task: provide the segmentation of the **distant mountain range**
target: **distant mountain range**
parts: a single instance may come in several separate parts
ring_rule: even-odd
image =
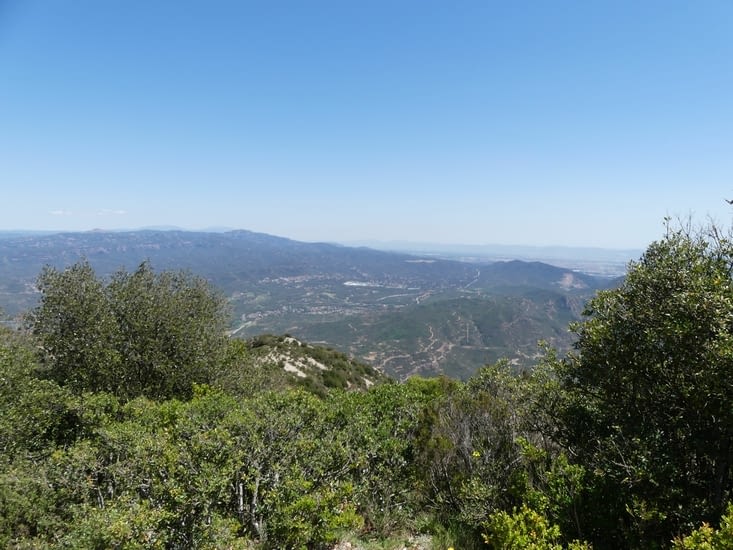
[[[511,260],[539,261],[602,276],[618,276],[625,273],[629,261],[638,259],[644,251],[638,249],[611,249],[594,247],[504,245],[492,244],[478,245],[427,243],[420,243],[404,241],[359,241],[361,242],[344,243],[353,246],[365,246],[379,250],[391,251],[463,261],[480,263]]]
[[[45,264],[62,268],[86,257],[100,275],[107,276],[121,268],[133,270],[142,262],[149,259],[155,269],[186,269],[207,278],[228,297],[233,310],[232,335],[246,337],[264,333],[290,333],[297,338],[334,347],[400,378],[414,373],[433,374],[444,372],[465,378],[483,364],[505,355],[519,365],[527,363],[537,350],[536,341],[543,338],[564,349],[572,343],[566,323],[578,318],[584,303],[596,290],[615,284],[614,280],[540,262],[513,261],[488,263],[474,258],[471,262],[323,243],[305,243],[250,231],[204,232],[144,230],[131,232],[33,233],[0,234],[0,306],[8,315],[17,315],[33,306],[38,297],[33,282]]]

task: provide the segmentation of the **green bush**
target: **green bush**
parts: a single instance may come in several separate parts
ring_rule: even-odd
[[[720,526],[717,530],[706,523],[690,534],[686,536],[677,538],[673,541],[673,548],[676,550],[729,550],[733,549],[733,504],[728,504],[727,511],[725,515],[721,518]]]
[[[600,547],[667,545],[673,536],[703,522],[713,523],[722,515],[733,490],[730,468],[733,443],[733,348],[733,242],[714,229],[696,234],[683,230],[670,230],[665,238],[651,245],[639,261],[631,265],[627,276],[618,288],[601,292],[588,304],[584,321],[573,328],[578,336],[577,351],[554,365],[562,386],[552,410],[559,412],[557,435],[576,463],[585,468],[588,504],[583,508],[580,519],[587,537]],[[603,501],[603,507],[589,505]]]
[[[570,550],[582,550],[592,548],[587,543],[576,541],[564,546],[559,542],[561,538],[560,528],[549,523],[544,515],[523,505],[519,510],[515,509],[510,513],[503,511],[493,513],[484,524],[485,531],[484,540],[493,550],[562,550],[566,548]]]
[[[190,397],[192,384],[209,382],[224,359],[227,351],[225,333],[228,320],[226,301],[203,279],[184,272],[154,272],[148,263],[144,263],[134,272],[118,271],[107,285],[97,277],[88,262],[80,262],[61,272],[47,266],[37,280],[41,295],[40,303],[29,317],[29,324],[41,343],[42,355],[49,377],[79,393],[86,391],[107,391],[128,399],[141,395],[155,398]]]

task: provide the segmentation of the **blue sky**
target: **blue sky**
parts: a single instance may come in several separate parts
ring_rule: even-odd
[[[728,227],[733,211],[723,198],[733,198],[733,1],[468,1],[392,0],[284,1],[0,0],[0,229],[88,230],[170,225],[193,229],[220,226],[249,229],[309,241],[400,240],[474,244],[486,243],[641,248],[662,235],[664,216],[692,216],[702,224],[709,217]]]

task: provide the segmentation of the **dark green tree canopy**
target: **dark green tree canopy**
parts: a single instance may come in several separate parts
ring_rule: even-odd
[[[126,398],[142,395],[155,398],[186,397],[190,395],[192,383],[208,383],[225,353],[228,312],[225,299],[214,291],[205,280],[186,272],[155,272],[146,261],[135,272],[117,271],[107,284],[98,278],[88,262],[83,261],[61,271],[47,266],[38,278],[38,287],[42,294],[40,303],[30,316],[31,329],[39,337],[49,375],[60,383],[78,391],[108,391]]]
[[[586,320],[574,328],[578,335],[577,352],[558,365],[567,399],[562,418],[563,440],[577,460],[593,473],[598,497],[603,496],[607,524],[597,524],[598,538],[612,541],[621,517],[626,519],[626,532],[636,532],[640,540],[669,540],[669,535],[719,518],[732,491],[730,471],[733,460],[733,285],[731,278],[733,244],[714,229],[696,234],[686,230],[670,230],[665,238],[651,245],[638,263],[632,264],[624,283],[617,289],[601,292],[587,305]]]

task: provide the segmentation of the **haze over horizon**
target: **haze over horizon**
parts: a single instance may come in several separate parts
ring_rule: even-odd
[[[730,225],[733,211],[723,200],[733,198],[733,3],[711,1],[692,4],[676,1],[527,3],[467,2],[457,5],[434,2],[158,2],[99,3],[88,0],[44,2],[12,0],[0,3],[0,157],[3,197],[0,207],[0,229],[79,231],[173,225],[187,229],[228,226],[306,241],[401,241],[472,245],[495,244],[641,249],[662,235],[665,215]]]

